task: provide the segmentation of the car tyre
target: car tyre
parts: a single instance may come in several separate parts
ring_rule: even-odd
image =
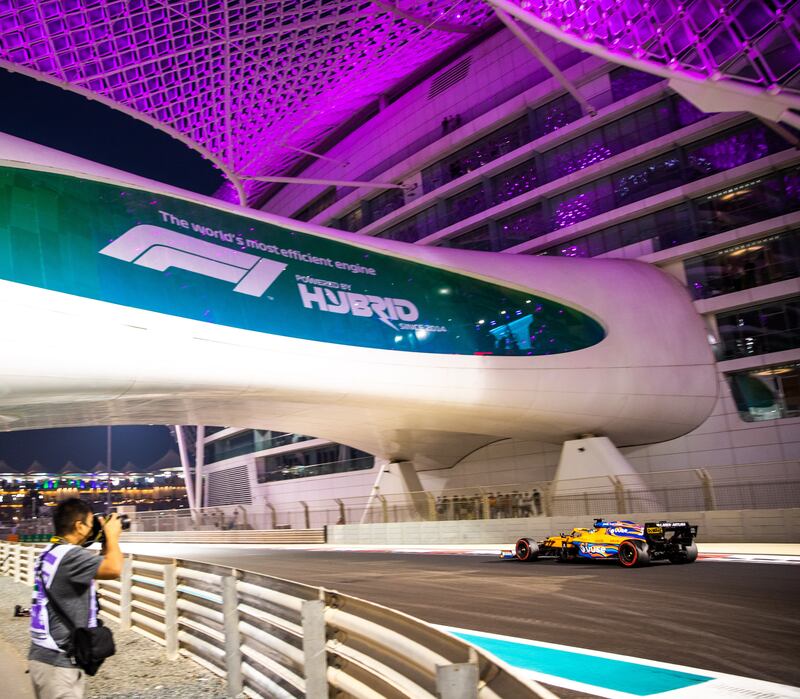
[[[634,541],[626,540],[619,545],[618,554],[618,560],[623,567],[630,568],[649,564],[650,560],[650,556],[648,551],[644,544]]]
[[[681,552],[673,555],[669,559],[671,563],[680,564],[687,564],[695,562],[698,556],[697,544],[693,543],[682,548]]]
[[[517,559],[521,561],[528,562],[534,561],[538,558],[539,552],[538,544],[530,538],[520,538],[517,542],[515,548],[515,554]]]

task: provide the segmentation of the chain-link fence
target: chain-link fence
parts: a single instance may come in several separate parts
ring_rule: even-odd
[[[374,524],[406,522],[484,520],[546,516],[601,516],[607,513],[645,513],[800,508],[800,461],[782,461],[742,465],[722,466],[553,481],[546,481],[404,493],[384,493],[376,489],[371,495],[278,504],[224,506],[194,510],[136,512],[132,531],[140,532],[312,529],[339,524]],[[49,519],[20,524],[18,531],[23,534],[49,532]]]

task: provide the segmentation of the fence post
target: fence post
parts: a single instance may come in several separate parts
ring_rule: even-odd
[[[716,507],[712,480],[710,475],[706,469],[696,469],[695,472],[701,481],[704,503],[704,507],[706,511],[712,511],[716,509]]]
[[[626,512],[625,497],[625,490],[622,481],[617,477],[609,475],[609,478],[613,484],[616,504],[617,513],[622,514]]]
[[[23,547],[21,543],[15,547],[13,562],[14,562],[14,576],[15,582],[22,582],[21,575],[21,565],[22,551]]]
[[[488,520],[491,518],[491,510],[488,495],[481,489],[481,519]]]
[[[539,510],[538,514],[543,514],[547,517],[553,517],[553,496],[551,483],[543,483],[540,490],[541,494],[540,501],[543,511]]]
[[[303,635],[302,643],[304,656],[305,696],[309,699],[328,699],[326,636],[324,613],[325,603],[322,599],[303,601],[301,614]]]
[[[239,626],[238,600],[236,571],[231,575],[223,577],[223,601],[222,610],[224,617],[225,651],[225,663],[227,675],[227,695],[235,698],[241,694],[243,688],[241,642]]]
[[[438,517],[436,507],[436,500],[433,494],[427,491],[426,490],[426,494],[428,505],[428,517],[429,521],[437,521]]]
[[[34,571],[35,567],[36,548],[32,546],[28,548],[27,555],[27,574],[28,582],[32,587],[35,583],[35,575]]]
[[[310,529],[310,516],[308,504],[304,501],[299,501],[302,506],[304,511],[305,525],[305,529]]]
[[[477,699],[479,675],[477,665],[473,663],[457,663],[437,667],[437,675],[436,679],[437,695],[438,699]]]
[[[132,589],[132,557],[126,556],[123,561],[122,572],[120,578],[120,613],[119,618],[121,630],[129,630],[131,627],[131,611]]]
[[[179,655],[179,647],[177,634],[178,630],[177,589],[177,567],[176,563],[164,565],[164,606],[165,616],[164,620],[165,626],[165,649],[167,660],[176,660]]]
[[[387,500],[385,496],[380,494],[375,495],[379,499],[381,506],[383,523],[389,523],[389,516]]]

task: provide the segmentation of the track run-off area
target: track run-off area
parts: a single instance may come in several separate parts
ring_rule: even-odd
[[[491,652],[529,676],[549,685],[562,698],[598,696],[620,699],[634,697],[800,699],[800,556],[765,553],[705,553],[692,565],[656,563],[644,568],[624,569],[614,562],[588,561],[564,565],[549,559],[531,563],[499,560],[497,547],[450,550],[350,550],[342,548],[246,545],[126,544],[122,550],[139,554],[174,557],[224,565],[332,589],[385,605],[441,627]]]

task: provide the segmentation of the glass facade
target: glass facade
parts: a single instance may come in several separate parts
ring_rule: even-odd
[[[209,464],[254,452],[306,441],[314,438],[314,437],[268,430],[245,430],[234,435],[217,440],[205,446],[205,463]]]
[[[476,169],[518,148],[532,139],[527,115],[520,118],[465,147],[422,171],[423,192],[427,193]]]
[[[501,249],[525,242],[531,238],[548,232],[550,228],[544,214],[544,207],[542,203],[538,203],[510,216],[498,220],[499,240],[496,249]]]
[[[479,184],[452,197],[446,201],[446,224],[448,225],[467,218],[480,212],[487,208],[487,203],[485,193],[485,188],[483,184]]]
[[[659,81],[659,77],[651,74],[642,72],[624,66],[613,70],[610,74],[611,90],[614,101],[620,100]]]
[[[259,483],[281,481],[314,476],[337,474],[353,471],[371,469],[374,465],[374,456],[354,448],[337,444],[329,444],[305,450],[286,452],[256,458],[257,479]]]
[[[447,246],[462,249],[493,251],[498,250],[497,245],[496,236],[492,236],[490,226],[483,226],[463,234],[455,238],[445,241]]]
[[[309,221],[322,212],[334,204],[336,200],[336,188],[330,187],[317,197],[314,200],[291,217],[300,221]]]
[[[778,216],[800,210],[800,168],[795,167],[774,174],[736,184],[711,194],[606,228],[535,253],[550,255],[591,257],[615,250],[634,243],[650,241],[652,251],[663,250]]]
[[[535,188],[538,184],[536,163],[534,158],[519,165],[492,178],[490,187],[492,194],[491,200],[493,206],[509,200]]]
[[[397,189],[387,189],[377,196],[367,202],[366,206],[368,213],[369,220],[373,221],[383,217],[403,206],[405,202],[403,190]],[[358,228],[348,229],[346,230],[358,230]]]
[[[498,221],[502,242],[499,249],[504,249],[592,217],[664,192],[738,165],[765,157],[788,148],[788,143],[761,122],[753,121],[718,133],[695,144],[669,151],[610,175],[604,176],[534,205]],[[474,215],[488,208],[494,199],[486,192],[493,182],[501,183],[500,174],[490,182],[482,182],[446,201],[446,210],[443,214],[434,206],[377,235],[387,238],[414,242],[446,226]],[[581,138],[576,151],[566,151],[554,157],[551,167],[524,164],[514,170],[527,166],[530,172],[539,173],[536,180],[527,179],[519,188],[520,194],[563,175],[558,172],[559,162],[564,167],[584,167],[603,159],[591,138]],[[629,146],[636,145],[636,139],[632,136]],[[503,191],[510,192],[510,186],[507,182]],[[626,140],[620,136],[620,144]]]
[[[557,162],[557,166],[550,168],[550,162],[538,165],[548,172],[547,178],[538,182],[536,158],[498,175],[480,195],[485,201],[480,210],[501,203],[532,189],[538,184],[552,180],[606,158],[708,116],[697,110],[680,97],[672,96],[598,129],[550,152],[548,160]],[[582,117],[582,109],[570,94],[566,93],[538,107],[422,170],[422,192],[428,193],[513,151],[521,146],[556,130]],[[333,227],[354,232],[404,206],[402,191],[390,190],[374,198],[363,202],[357,209],[330,223]],[[630,95],[660,80],[634,70],[625,68],[610,71],[611,91],[594,99],[598,105],[619,99],[616,95],[624,84]],[[449,211],[441,215],[438,228],[466,217]],[[322,202],[320,198],[294,216],[307,215],[309,219],[320,212],[315,206]],[[394,236],[394,227],[380,236],[401,240],[407,239]],[[408,235],[408,243],[420,238]],[[335,196],[326,205],[333,205]]]
[[[392,240],[398,240],[404,242],[415,242],[420,239],[437,231],[440,227],[437,214],[436,207],[432,206],[413,217],[405,220],[384,231],[380,237]]]
[[[789,364],[758,368],[745,371],[726,374],[727,379],[741,419],[747,422],[752,422],[785,418],[800,417],[800,363]]]
[[[716,319],[720,340],[721,359],[732,359],[794,349],[800,347],[800,296],[780,301],[771,301],[762,305],[745,308],[717,315]]]
[[[695,299],[703,299],[756,287],[800,276],[800,231],[796,230],[734,245],[715,252],[685,260],[684,265],[689,289]]]
[[[692,112],[686,109],[687,103],[680,97],[672,96],[656,102],[610,123],[575,138],[544,153],[542,157],[543,169],[548,175],[547,180],[553,180],[584,168],[683,127],[711,115],[696,111]]]

